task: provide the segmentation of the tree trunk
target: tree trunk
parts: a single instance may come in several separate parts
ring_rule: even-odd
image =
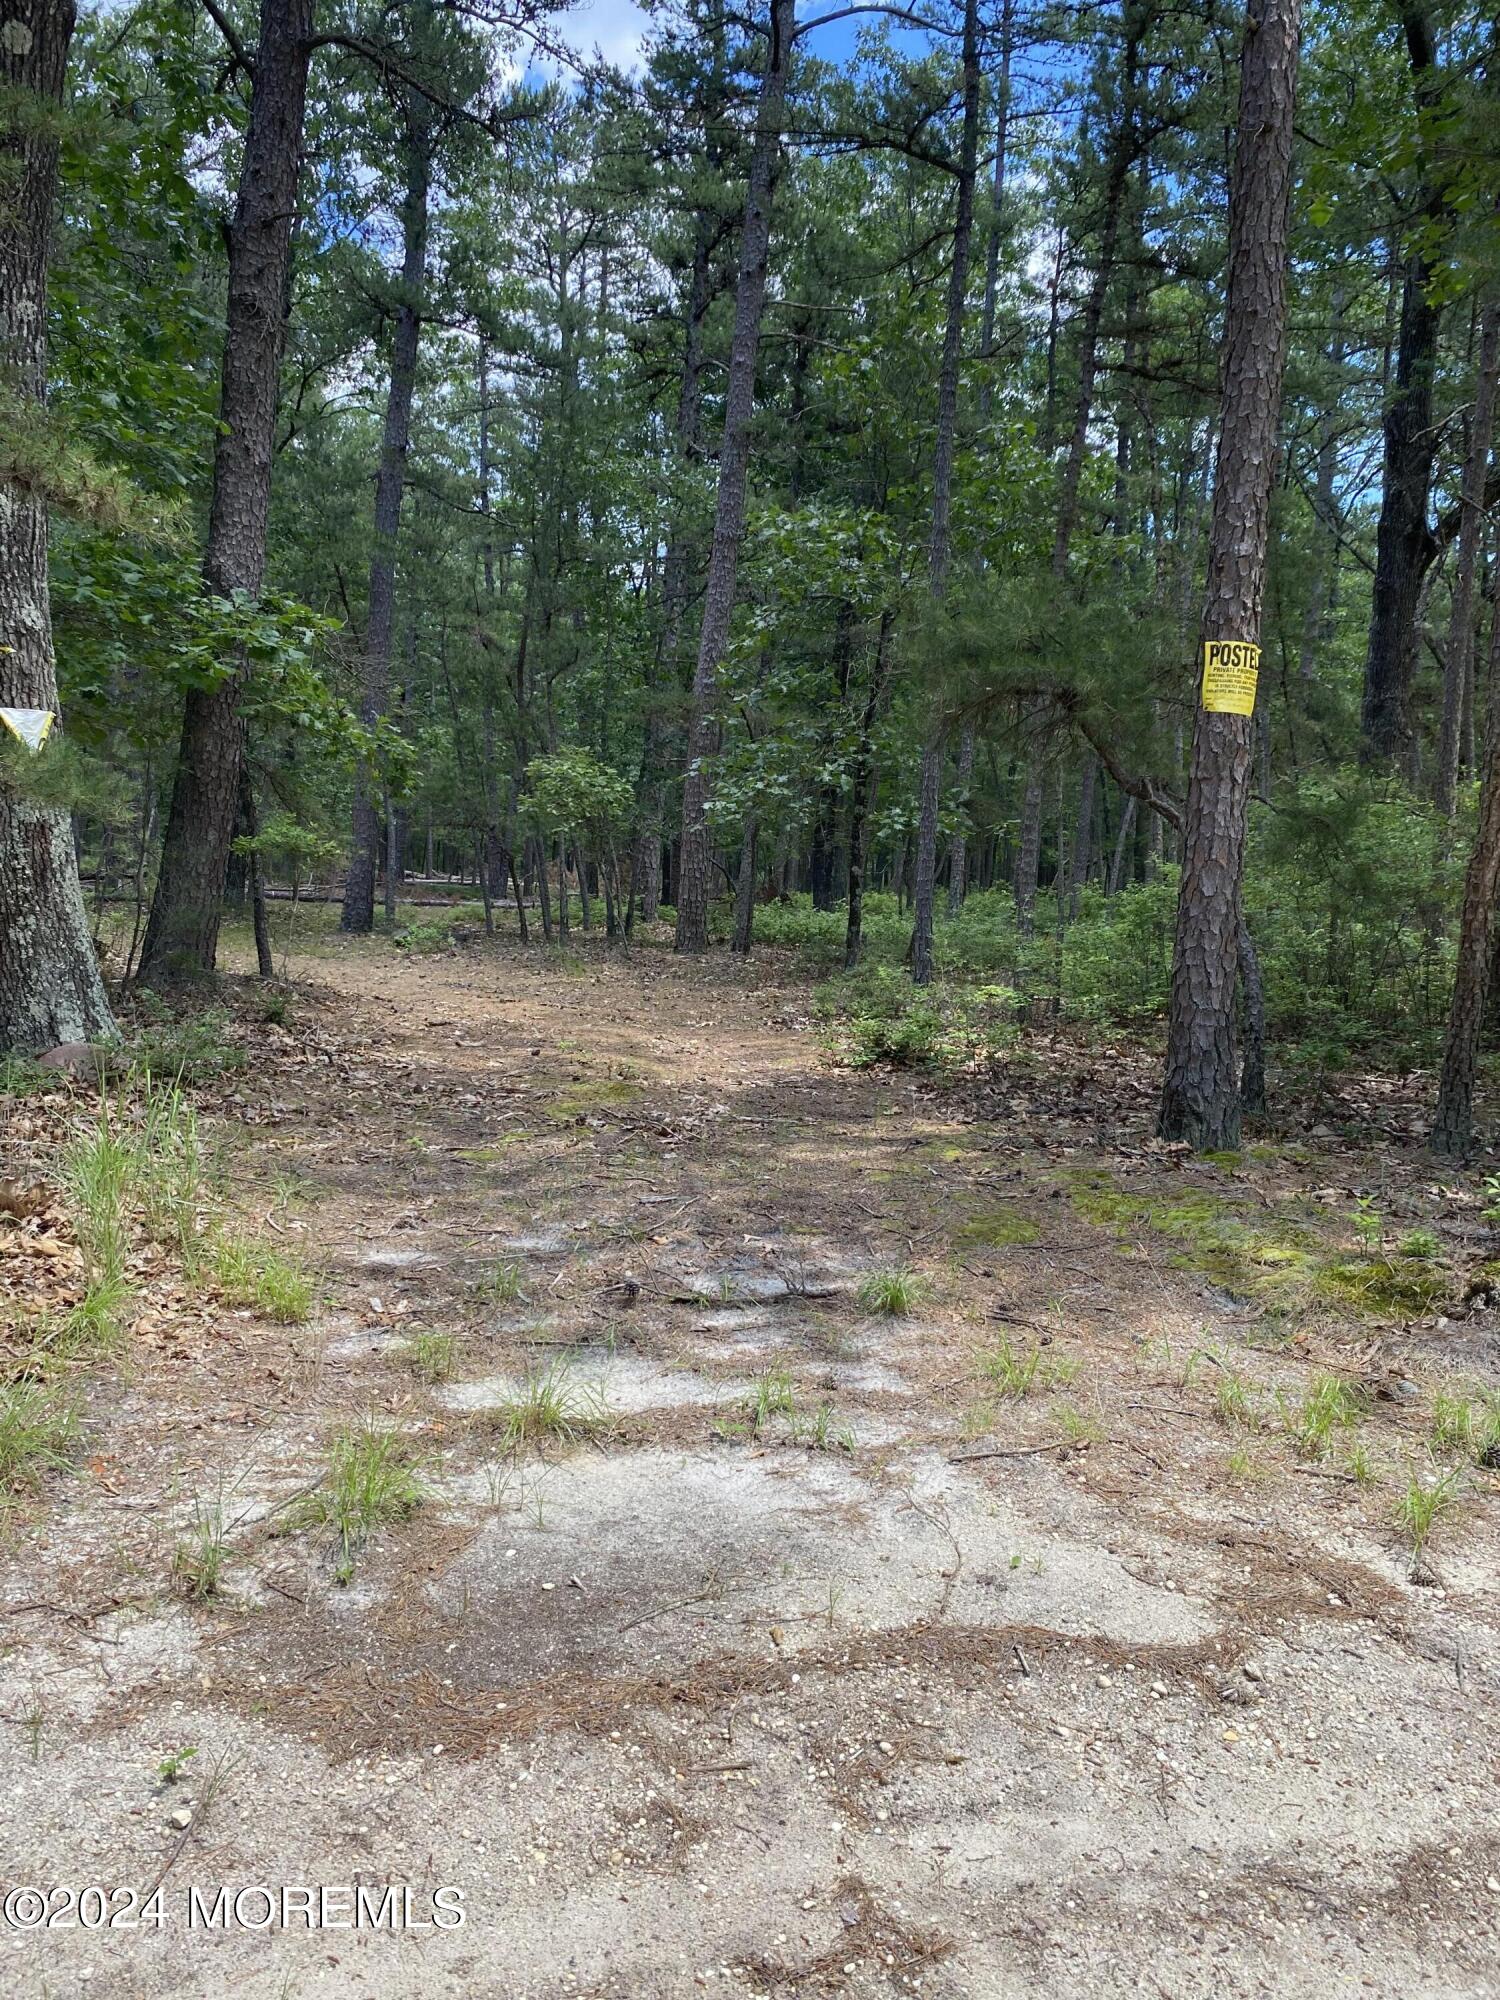
[[[1124,802],[1120,824],[1106,887],[1106,897],[1111,900],[1118,894],[1125,881],[1126,869],[1130,859],[1136,829],[1138,802],[1134,795],[1127,795]]]
[[[1430,1142],[1434,1151],[1447,1157],[1463,1157],[1471,1149],[1473,1099],[1481,1035],[1490,988],[1495,933],[1494,918],[1500,887],[1500,597],[1498,593],[1491,629],[1489,710],[1485,735],[1485,763],[1475,841],[1467,869],[1448,1033]]]
[[[315,0],[262,0],[248,126],[234,214],[227,230],[228,284],[219,417],[203,575],[212,596],[259,598],[264,576],[279,382]],[[238,810],[239,773],[244,751],[240,701],[248,664],[242,653],[226,664],[225,676],[214,688],[189,690],[184,707],[180,746],[158,877],[142,952],[141,978],[161,983],[179,974],[209,975],[215,966],[224,877]]]
[[[1066,912],[1068,920],[1076,919],[1079,911],[1081,895],[1092,861],[1094,830],[1094,806],[1098,767],[1098,759],[1090,756],[1085,763],[1081,782],[1072,853],[1070,857],[1067,886]]]
[[[758,826],[754,819],[749,819],[744,826],[736,887],[735,922],[732,950],[743,956],[749,956],[752,943]]]
[[[1301,0],[1265,0],[1259,17],[1246,24],[1230,209],[1222,413],[1202,639],[1258,643],[1284,360],[1287,234]],[[1159,1124],[1160,1135],[1206,1151],[1238,1146],[1241,1114],[1236,1058],[1235,996],[1242,917],[1240,902],[1252,757],[1253,716],[1209,711],[1200,705],[1196,712],[1170,1000],[1167,1057]]]
[[[1433,392],[1437,361],[1439,310],[1431,296],[1432,269],[1424,240],[1419,236],[1405,257],[1394,389],[1383,412],[1383,476],[1362,707],[1363,750],[1369,760],[1403,758],[1411,745],[1408,697],[1416,650],[1418,606],[1431,538],[1426,514],[1438,436],[1433,423]],[[1407,6],[1402,14],[1419,113],[1433,109],[1438,95],[1432,25],[1425,8]],[[1441,198],[1429,190],[1423,200],[1419,223],[1430,224],[1441,214]]]
[[[1476,571],[1484,523],[1484,495],[1500,367],[1500,301],[1490,300],[1483,314],[1477,382],[1460,502],[1461,511],[1444,667],[1444,695],[1434,799],[1440,811],[1451,819],[1455,810],[1465,702],[1473,671]]]
[[[1042,768],[1039,758],[1034,758],[1028,771],[1022,809],[1015,877],[1015,906],[1018,932],[1022,938],[1030,939],[1034,933],[1036,897],[1039,877],[1043,798]]]
[[[27,797],[26,750],[7,739],[9,773],[0,764],[0,1050],[36,1054],[59,1044],[111,1036],[115,1030],[87,920],[68,810]],[[7,3],[0,43],[0,119],[0,351],[9,389],[21,404],[40,411],[46,396],[47,271],[57,174],[58,125],[75,14],[72,0],[32,0],[25,19]],[[0,482],[0,705],[57,711],[58,702],[48,591],[47,509],[43,496],[28,485]]]
[[[1311,680],[1319,654],[1331,635],[1331,625],[1338,598],[1339,545],[1336,492],[1339,410],[1346,345],[1344,329],[1345,295],[1341,284],[1335,288],[1332,301],[1332,329],[1328,357],[1335,388],[1326,397],[1321,422],[1313,510],[1322,543],[1305,611],[1301,644],[1300,677]]]
[[[948,907],[950,916],[958,914],[963,905],[967,891],[967,824],[969,797],[972,784],[975,750],[975,736],[973,728],[967,726],[961,731],[956,775],[960,811],[963,816],[950,841],[949,854]]]
[[[708,794],[707,760],[715,744],[718,670],[728,642],[735,601],[740,546],[744,536],[751,422],[754,408],[756,366],[765,299],[774,186],[795,25],[795,0],[771,0],[767,62],[757,109],[738,264],[733,332],[719,463],[716,508],[689,725],[678,872],[676,949],[681,952],[705,951],[711,864],[706,813]]]
[[[995,88],[996,110],[995,149],[992,184],[992,213],[987,242],[980,339],[981,358],[987,362],[992,360],[997,310],[1000,253],[1003,239],[1004,203],[1008,151],[1014,19],[1014,0],[1002,0],[1000,23],[1000,68]],[[989,417],[994,384],[987,370],[980,384],[979,405],[981,418]]]
[[[1248,925],[1242,913],[1238,929],[1236,946],[1241,998],[1243,1053],[1240,1087],[1241,1112],[1251,1116],[1262,1115],[1266,1108],[1265,1068],[1265,1017],[1264,990],[1258,955]]]
[[[1066,575],[1071,540],[1077,521],[1082,470],[1086,460],[1103,312],[1113,274],[1120,219],[1138,142],[1135,111],[1139,52],[1149,10],[1134,0],[1125,0],[1120,121],[1112,137],[1106,176],[1099,256],[1082,315],[1078,385],[1073,428],[1063,475],[1054,538],[1052,566],[1055,576]]]
[[[968,282],[977,162],[981,75],[979,59],[977,0],[965,0],[963,39],[963,115],[953,247],[947,295],[934,450],[933,504],[928,553],[928,584],[934,600],[941,601],[945,590],[949,557],[951,504],[964,314]],[[911,944],[911,974],[914,985],[925,986],[932,977],[937,853],[943,749],[942,731],[936,729],[923,747],[914,882],[914,926]]]
[[[259,977],[268,980],[274,976],[274,960],[271,945],[261,857],[257,846],[258,822],[253,786],[248,762],[241,760],[239,809],[241,829],[247,843],[246,870]]]
[[[844,971],[853,972],[861,957],[864,886],[868,862],[868,824],[875,804],[876,776],[873,733],[890,679],[893,614],[883,610],[852,770],[849,836],[849,878]]]
[[[413,88],[407,90],[405,107],[406,183],[402,206],[403,261],[380,459],[374,498],[374,547],[371,562],[359,719],[367,729],[375,728],[388,703],[395,607],[396,559],[404,490],[425,283],[433,121],[431,104]],[[340,927],[345,933],[366,934],[372,930],[379,829],[369,768],[362,763],[356,774],[352,822],[352,846]]]

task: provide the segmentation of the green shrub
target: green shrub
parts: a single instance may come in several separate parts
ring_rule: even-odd
[[[1178,884],[1176,868],[1167,868],[1155,881],[1131,886],[1107,901],[1097,888],[1084,892],[1078,919],[1067,928],[1060,947],[1060,985],[1065,1011],[1074,1017],[1114,1025],[1143,1024],[1163,1015],[1169,991]]]

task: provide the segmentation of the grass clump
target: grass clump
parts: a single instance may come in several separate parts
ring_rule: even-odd
[[[480,1280],[478,1289],[482,1296],[494,1303],[502,1304],[515,1302],[523,1297],[523,1269],[520,1259],[510,1256],[497,1258]]]
[[[559,1356],[542,1368],[529,1369],[516,1392],[493,1410],[492,1421],[500,1428],[505,1446],[514,1451],[530,1444],[540,1446],[551,1440],[567,1445],[595,1437],[609,1428],[613,1420],[602,1390],[595,1384],[579,1380],[569,1360]]]
[[[1464,1488],[1463,1468],[1451,1467],[1424,1480],[1413,1473],[1398,1499],[1395,1511],[1395,1523],[1409,1549],[1414,1567],[1421,1562],[1438,1521],[1458,1503]]]
[[[1441,1450],[1459,1453],[1469,1463],[1488,1468],[1500,1467],[1500,1391],[1486,1391],[1471,1383],[1455,1382],[1445,1384],[1435,1395],[1432,1422],[1433,1444]]]
[[[77,1404],[56,1387],[34,1379],[24,1379],[0,1388],[0,1493],[9,1494],[35,1487],[46,1470],[66,1468],[79,1425]]]
[[[837,1417],[831,1404],[825,1402],[804,1422],[794,1421],[793,1436],[796,1442],[811,1450],[836,1451],[852,1454],[855,1448],[855,1437],[851,1426]]]
[[[1363,1390],[1341,1377],[1327,1372],[1315,1378],[1302,1402],[1287,1414],[1286,1425],[1300,1456],[1320,1461],[1328,1456],[1337,1440],[1360,1425],[1368,1413],[1368,1400]]]
[[[208,1082],[246,1066],[247,1052],[230,1038],[231,1021],[227,1010],[212,1007],[193,1017],[173,1019],[163,1010],[141,1031],[132,1051],[134,1066],[149,1077],[170,1077],[176,1082]],[[142,1005],[160,1007],[150,996],[143,996]]]
[[[65,1147],[61,1161],[61,1173],[70,1214],[90,1282],[123,1283],[130,1247],[130,1206],[140,1163],[132,1135],[127,1131],[118,1106],[103,1102],[96,1122],[78,1133]]]
[[[208,1602],[219,1594],[227,1551],[227,1537],[222,1506],[217,1503],[207,1507],[195,1502],[192,1528],[175,1545],[171,1563],[172,1589],[191,1602]]]
[[[857,1303],[863,1311],[882,1316],[897,1317],[910,1315],[924,1295],[925,1285],[920,1277],[905,1266],[895,1266],[870,1272],[861,1280],[856,1293]]]
[[[993,1386],[997,1395],[1004,1399],[1019,1399],[1064,1385],[1073,1380],[1078,1371],[1078,1362],[1069,1358],[1050,1354],[1041,1342],[1029,1347],[1013,1343],[1008,1335],[1002,1333],[992,1347],[980,1355],[979,1370]]]
[[[315,1295],[313,1281],[304,1267],[276,1250],[251,1239],[220,1236],[213,1245],[209,1266],[214,1286],[228,1305],[249,1308],[278,1324],[301,1324],[311,1316]]]
[[[341,1584],[351,1580],[355,1556],[377,1527],[407,1520],[421,1503],[423,1496],[408,1443],[398,1432],[368,1422],[339,1432],[331,1445],[327,1473],[316,1491],[306,1497],[286,1515],[286,1531],[323,1528],[330,1532],[335,1548],[335,1574]]]
[[[1252,1387],[1234,1371],[1226,1371],[1218,1377],[1215,1389],[1215,1411],[1220,1420],[1230,1427],[1253,1431],[1260,1428],[1260,1419]]]
[[[781,1362],[767,1368],[758,1379],[748,1412],[752,1431],[758,1434],[778,1416],[795,1421],[796,1413],[795,1386],[789,1369]]]
[[[448,1381],[453,1375],[457,1360],[458,1343],[455,1335],[435,1330],[422,1330],[413,1335],[405,1350],[404,1357],[407,1365],[420,1379],[433,1384]]]

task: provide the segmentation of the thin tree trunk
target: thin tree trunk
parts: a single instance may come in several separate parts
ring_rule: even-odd
[[[1034,934],[1035,902],[1038,888],[1044,788],[1040,758],[1035,757],[1028,771],[1022,807],[1014,889],[1017,926],[1020,937],[1028,939]]]
[[[1346,352],[1344,327],[1345,295],[1341,284],[1334,289],[1332,305],[1333,324],[1327,361],[1336,382],[1322,415],[1315,488],[1314,515],[1323,544],[1305,609],[1299,672],[1304,681],[1312,678],[1319,654],[1331,635],[1331,621],[1337,603],[1340,550],[1336,506],[1336,481],[1338,466],[1339,393]]]
[[[1243,1048],[1240,1087],[1241,1112],[1251,1116],[1260,1116],[1266,1110],[1265,1047],[1266,1042],[1264,990],[1258,955],[1246,920],[1242,911],[1238,928],[1236,946],[1241,999]]]
[[[746,821],[743,833],[736,888],[735,921],[732,949],[740,955],[748,956],[751,949],[753,928],[758,824],[753,818]]]
[[[1112,900],[1120,891],[1125,879],[1125,873],[1131,854],[1136,829],[1138,802],[1134,795],[1126,795],[1106,887],[1106,897]]]
[[[771,0],[767,61],[757,109],[738,264],[733,331],[719,463],[717,500],[689,725],[678,872],[676,949],[681,952],[705,951],[711,865],[707,819],[708,783],[707,760],[714,748],[719,667],[728,642],[735,601],[740,546],[743,539],[756,366],[765,299],[774,190],[795,24],[795,0]]]
[[[1490,989],[1495,942],[1495,910],[1500,891],[1500,596],[1497,592],[1490,644],[1490,698],[1485,735],[1485,763],[1475,841],[1467,868],[1449,1025],[1430,1143],[1434,1151],[1448,1157],[1465,1157],[1472,1145],[1472,1110],[1481,1036]]]
[[[270,980],[274,975],[274,961],[270,937],[261,858],[257,844],[258,821],[253,788],[248,762],[242,759],[240,779],[240,825],[246,841],[246,871],[259,978]]]
[[[359,719],[368,730],[376,726],[388,703],[395,611],[396,562],[422,315],[426,268],[433,127],[432,106],[413,88],[408,88],[405,105],[406,184],[402,204],[403,261],[380,457],[374,499],[374,548],[371,561]],[[378,827],[369,770],[363,763],[356,774],[352,821],[352,846],[340,927],[347,933],[366,934],[373,926]]]
[[[215,598],[259,597],[264,577],[276,418],[315,0],[262,0],[249,116],[235,210],[226,233],[228,261],[227,313],[208,531],[203,567],[204,585]],[[238,808],[240,767],[244,752],[241,695],[249,664],[241,652],[217,687],[188,692],[161,861],[142,953],[141,978],[161,982],[180,974],[209,974],[215,966],[224,879]]]
[[[975,736],[973,728],[966,726],[960,735],[956,777],[961,819],[950,841],[949,856],[948,907],[950,915],[956,915],[962,907],[967,891],[967,820],[975,753]]]
[[[998,295],[999,261],[1004,232],[1004,202],[1008,151],[1014,18],[1014,0],[1002,0],[1000,23],[1000,68],[995,88],[996,110],[995,154],[993,163],[991,224],[988,235],[981,319],[980,353],[986,363],[993,357]],[[994,384],[988,370],[980,384],[979,406],[981,418],[989,417]]]
[[[0,764],[0,1050],[34,1054],[57,1045],[111,1036],[114,1025],[86,915],[68,810],[27,796],[26,751],[7,738],[9,772]],[[0,104],[0,161],[0,356],[10,389],[22,406],[40,410],[46,398],[47,271],[57,174],[58,121],[75,18],[72,0],[33,0],[24,17],[6,0],[0,44],[0,83],[8,100]],[[44,497],[30,486],[0,482],[0,705],[56,712],[58,701],[48,590],[47,512]]]
[[[1475,397],[1460,502],[1462,511],[1455,555],[1455,569],[1444,663],[1444,694],[1434,802],[1449,819],[1455,811],[1465,700],[1472,676],[1475,632],[1475,579],[1484,523],[1484,495],[1500,368],[1500,301],[1491,299],[1484,309]]]
[[[1230,238],[1220,442],[1215,485],[1202,640],[1258,643],[1286,339],[1287,236],[1301,0],[1265,0],[1258,19],[1246,23],[1230,206]],[[1241,1109],[1236,1059],[1235,995],[1242,921],[1241,893],[1252,757],[1253,717],[1197,708],[1184,832],[1185,857],[1177,917],[1160,1134],[1202,1150],[1233,1149],[1239,1142]]]
[[[933,504],[928,553],[928,580],[932,598],[940,603],[945,593],[949,556],[951,504],[964,314],[968,282],[977,163],[981,73],[979,59],[977,0],[965,0],[963,39],[963,113],[954,237],[947,296],[934,451]],[[914,985],[925,986],[932,977],[937,854],[943,751],[942,729],[935,728],[923,747],[919,788],[919,810],[914,878],[914,925],[911,943],[911,974]]]
[[[1093,854],[1095,792],[1098,773],[1098,759],[1090,756],[1085,763],[1081,780],[1079,802],[1067,883],[1066,916],[1071,921],[1078,916],[1082,890],[1087,878]]]
[[[1120,221],[1137,147],[1136,104],[1138,60],[1149,8],[1134,0],[1125,0],[1120,120],[1111,141],[1105,187],[1099,256],[1082,315],[1078,387],[1073,426],[1059,499],[1052,559],[1053,575],[1066,575],[1072,537],[1077,523],[1082,473],[1087,454],[1103,312],[1113,274]]]
[[[883,612],[851,775],[851,799],[849,837],[849,883],[844,965],[846,973],[855,970],[861,955],[864,887],[868,863],[868,828],[875,798],[874,730],[890,679],[893,614],[888,609]]]
[[[1432,411],[1440,314],[1431,292],[1433,272],[1425,239],[1420,236],[1405,256],[1394,392],[1387,400],[1383,418],[1384,461],[1362,708],[1364,754],[1374,760],[1405,758],[1410,748],[1409,688],[1415,659],[1419,599],[1429,551],[1428,502],[1437,443]],[[1401,12],[1419,112],[1433,110],[1438,97],[1433,27],[1426,7],[1407,6]],[[1424,197],[1418,225],[1433,224],[1441,213],[1441,197],[1429,188]]]

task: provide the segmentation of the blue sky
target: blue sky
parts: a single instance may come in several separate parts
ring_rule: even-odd
[[[638,61],[640,45],[649,25],[646,16],[628,0],[582,0],[559,17],[564,38],[581,51],[590,52],[597,45],[607,59],[629,68]],[[813,36],[810,46],[821,59],[836,62],[853,52],[860,29],[875,17],[854,17],[833,23]],[[804,19],[836,10],[848,0],[801,0],[797,11]]]

